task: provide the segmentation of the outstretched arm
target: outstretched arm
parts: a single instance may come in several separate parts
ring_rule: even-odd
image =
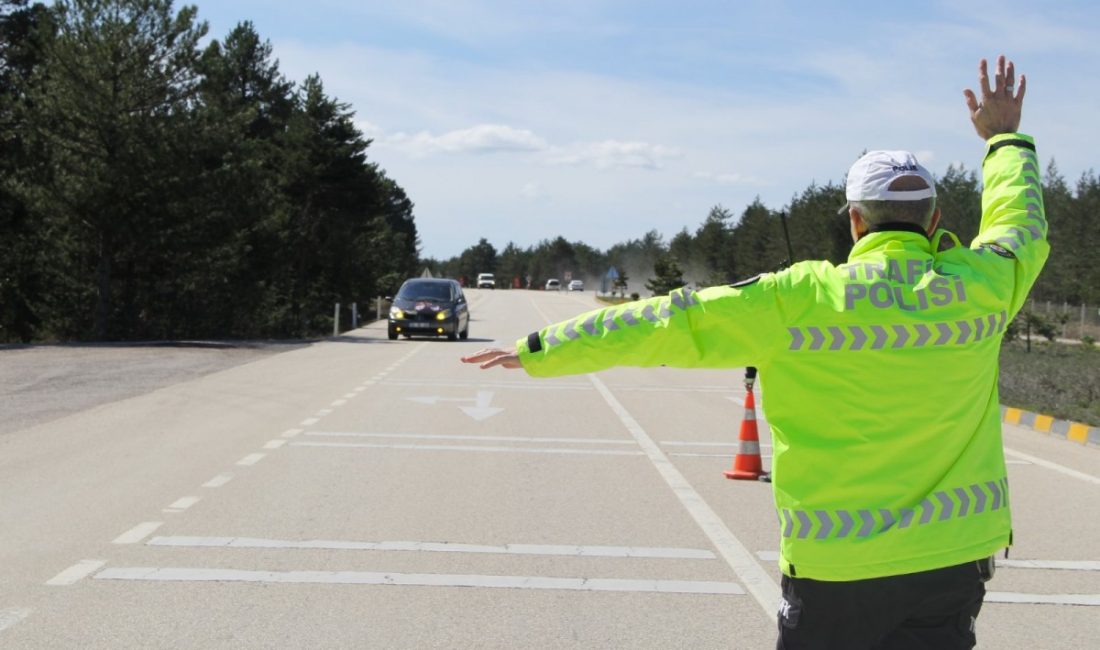
[[[473,363],[480,364],[481,369],[486,369],[498,366],[509,369],[521,369],[522,365],[515,349],[485,348],[471,355],[460,358],[463,363]]]

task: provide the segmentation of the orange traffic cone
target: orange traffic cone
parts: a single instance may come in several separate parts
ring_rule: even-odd
[[[763,471],[760,450],[756,418],[755,404],[752,381],[746,378],[746,392],[744,417],[740,425],[738,451],[735,457],[731,470],[724,472],[725,478],[743,480],[768,480],[767,474]]]

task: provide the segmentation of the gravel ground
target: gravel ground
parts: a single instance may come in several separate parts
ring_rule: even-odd
[[[28,346],[0,346],[0,435],[24,429],[97,406],[135,396],[272,355],[306,346],[309,342],[191,342],[182,343],[108,344]]]

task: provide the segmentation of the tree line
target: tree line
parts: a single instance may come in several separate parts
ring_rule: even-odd
[[[0,325],[0,341],[282,337],[310,335],[331,327],[332,302],[362,300],[390,291],[417,269],[418,236],[410,197],[366,155],[370,142],[355,125],[350,107],[327,94],[319,75],[295,83],[284,77],[269,45],[248,21],[239,24],[221,39],[204,40],[208,29],[192,6],[174,10],[171,0],[59,0],[51,6],[20,0],[0,0]]]
[[[630,291],[644,295],[662,293],[686,283],[701,287],[730,283],[759,273],[778,270],[793,260],[822,259],[838,264],[846,260],[852,244],[847,217],[837,215],[838,208],[845,203],[843,184],[830,183],[825,185],[812,184],[779,209],[770,208],[757,199],[737,215],[721,205],[714,206],[694,230],[685,227],[668,239],[655,230],[602,251],[580,242],[569,242],[560,236],[523,249],[510,242],[499,252],[484,238],[451,259],[425,261],[431,270],[447,276],[473,278],[480,272],[496,272],[509,286],[513,278],[532,279],[531,286],[536,289],[549,277],[561,278],[566,270],[589,283],[588,288],[603,288],[605,276],[611,267],[629,278]],[[1073,304],[1100,304],[1100,266],[1094,262],[1094,252],[1100,248],[1100,178],[1092,171],[1084,173],[1071,187],[1051,160],[1044,176],[1044,196],[1052,254],[1031,295],[1040,299]],[[981,217],[981,182],[978,171],[952,165],[937,181],[937,201],[943,213],[941,226],[955,233],[966,244],[978,233]]]

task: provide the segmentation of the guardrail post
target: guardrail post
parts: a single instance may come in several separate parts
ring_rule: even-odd
[[[334,337],[339,335],[340,306],[339,302],[335,303],[334,318],[334,326],[333,335]]]
[[[351,325],[352,329],[358,329],[358,319],[357,302],[353,302],[351,305],[351,318],[352,320]]]

